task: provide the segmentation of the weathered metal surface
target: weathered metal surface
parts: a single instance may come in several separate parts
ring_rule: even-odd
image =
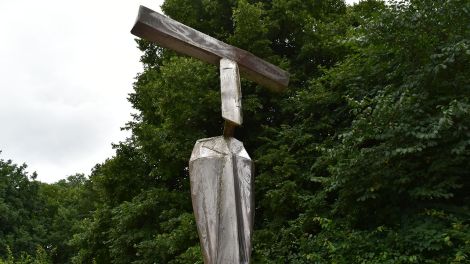
[[[241,104],[242,94],[240,84],[240,79],[238,67],[236,62],[225,58],[220,59],[220,70],[221,92],[221,100],[222,104],[221,108],[222,112],[222,117],[229,122],[233,123],[237,125],[241,125],[243,121],[242,116],[242,108]]]
[[[161,46],[171,49],[183,54],[188,55],[218,66],[221,58],[227,58],[238,63],[241,72],[243,76],[264,86],[276,92],[281,92],[287,88],[289,80],[289,74],[285,71],[276,66],[261,59],[249,52],[230,45],[225,43],[176,21],[160,14],[144,6],[140,6],[139,13],[134,26],[131,31],[136,36],[155,42]]]
[[[233,138],[215,137],[196,141],[189,163],[190,180],[193,208],[195,213],[201,246],[203,250],[204,259],[206,264],[228,264],[249,263],[251,252],[251,239],[253,227],[254,212],[253,185],[253,163],[241,142]]]

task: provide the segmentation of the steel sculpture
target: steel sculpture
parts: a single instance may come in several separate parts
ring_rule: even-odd
[[[198,140],[192,152],[189,163],[190,180],[192,201],[201,245],[206,264],[228,264],[249,263],[251,252],[251,240],[254,216],[253,173],[253,163],[242,143],[233,137],[235,127],[243,124],[241,100],[240,71],[243,76],[264,86],[274,92],[280,92],[286,89],[289,81],[289,74],[281,69],[257,57],[249,52],[230,45],[216,39],[149,9],[141,5],[134,27],[130,30],[134,35],[154,42],[161,46],[218,66],[220,70],[222,116],[225,121],[223,136]]]

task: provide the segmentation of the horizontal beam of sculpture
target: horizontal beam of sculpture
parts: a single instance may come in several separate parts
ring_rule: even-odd
[[[141,6],[134,26],[131,31],[134,35],[154,42],[163,47],[171,49],[183,54],[200,59],[201,60],[219,66],[220,59],[226,58],[236,62],[243,77],[256,82],[275,92],[281,92],[287,88],[289,80],[289,74],[285,71],[276,66],[261,59],[249,52],[230,45],[225,43],[156,12],[143,6]]]

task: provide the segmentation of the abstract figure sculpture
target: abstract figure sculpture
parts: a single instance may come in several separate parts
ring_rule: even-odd
[[[210,264],[228,264],[249,263],[251,252],[251,240],[254,216],[253,177],[253,163],[242,143],[233,137],[235,127],[241,125],[243,121],[242,114],[240,78],[239,69],[245,77],[258,83],[276,92],[280,92],[287,88],[289,77],[288,73],[248,52],[227,44],[162,15],[141,5],[136,22],[131,32],[135,35],[155,42],[159,45],[219,66],[221,83],[222,116],[225,121],[223,136],[198,140],[195,145],[189,163],[189,167],[192,201],[205,263]]]

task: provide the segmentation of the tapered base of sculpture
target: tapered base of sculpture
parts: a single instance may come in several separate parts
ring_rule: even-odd
[[[241,142],[233,138],[215,137],[196,141],[189,163],[189,168],[191,183],[191,191],[193,207],[196,218],[198,231],[204,258],[205,264],[230,264],[249,263],[251,252],[251,242],[254,214],[253,179],[253,163]]]

